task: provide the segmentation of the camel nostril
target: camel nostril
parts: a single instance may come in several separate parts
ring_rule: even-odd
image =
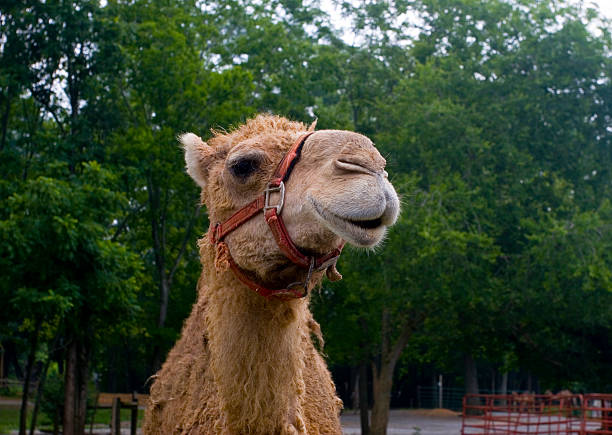
[[[357,172],[372,175],[377,172],[367,167],[367,164],[363,162],[353,161],[349,161],[345,159],[339,159],[334,162],[336,168],[349,172]]]
[[[396,221],[398,217],[400,209],[400,203],[397,194],[390,183],[384,178],[381,183],[384,194],[386,204],[384,212],[381,217],[383,225],[389,226],[393,225]]]

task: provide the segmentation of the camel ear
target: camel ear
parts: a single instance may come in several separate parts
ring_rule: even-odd
[[[315,118],[315,119],[308,128],[309,133],[311,131],[315,131],[316,126],[317,124],[318,118]]]
[[[209,167],[212,162],[214,153],[212,148],[202,141],[202,139],[193,133],[187,133],[179,136],[179,140],[183,146],[185,152],[186,170],[187,172],[200,187],[205,187]]]

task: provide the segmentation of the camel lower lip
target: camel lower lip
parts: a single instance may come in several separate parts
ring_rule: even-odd
[[[384,234],[384,227],[381,217],[369,220],[360,220],[348,219],[338,215],[327,209],[319,204],[314,200],[310,199],[316,213],[327,223],[331,230],[341,237],[348,241],[360,246],[372,246],[378,243]]]

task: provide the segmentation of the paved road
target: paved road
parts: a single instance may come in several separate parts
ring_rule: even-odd
[[[450,411],[442,410],[391,410],[387,434],[390,435],[459,435],[461,428],[461,418],[457,414]],[[357,435],[361,434],[360,427],[359,413],[348,412],[343,414],[341,417],[344,435]]]

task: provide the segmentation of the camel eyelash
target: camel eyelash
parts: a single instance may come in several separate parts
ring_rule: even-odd
[[[261,164],[260,160],[252,157],[248,157],[246,158],[241,158],[236,161],[231,163],[229,167],[230,172],[236,177],[240,179],[245,179],[259,169]]]

